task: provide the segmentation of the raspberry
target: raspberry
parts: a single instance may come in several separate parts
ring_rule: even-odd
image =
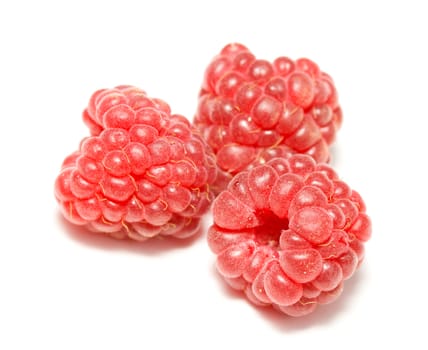
[[[217,155],[217,164],[225,173],[226,178],[223,184],[218,184],[220,191],[232,176],[254,164],[262,164],[275,157],[285,157],[297,153],[309,154],[318,162],[326,162],[330,158],[328,147],[334,140],[336,132],[340,127],[342,120],[342,113],[338,101],[337,94],[332,78],[320,70],[316,63],[306,58],[301,58],[294,61],[286,57],[279,57],[271,63],[265,60],[258,59],[242,44],[228,44],[212,61],[206,70],[199,98],[199,105],[193,122],[201,131],[202,136]]]
[[[92,231],[105,233],[117,238],[130,238],[142,241],[155,236],[170,236],[185,238],[193,235],[200,231],[201,217],[208,209],[214,196],[210,189],[210,185],[215,179],[217,170],[215,164],[214,156],[210,154],[202,139],[195,133],[187,119],[181,115],[171,114],[169,106],[161,100],[148,97],[145,92],[135,87],[127,86],[120,86],[113,89],[106,89],[95,92],[83,114],[92,136],[83,139],[78,150],[64,160],[62,169],[55,182],[55,196],[66,219],[77,225],[83,225]]]
[[[82,118],[84,122],[88,127],[92,135],[98,135],[106,128],[120,128],[128,130],[135,124],[141,124],[153,127],[159,131],[163,128],[167,127],[167,120],[171,114],[171,110],[168,104],[162,100],[155,98],[150,98],[145,91],[133,86],[127,85],[123,85],[110,89],[101,89],[95,92],[91,97],[87,107],[83,112]],[[149,131],[145,130],[146,134],[141,134],[140,137],[146,137],[145,142],[156,136]],[[176,128],[174,135],[176,136],[182,126],[177,123],[170,126]],[[177,116],[184,124],[188,124],[184,117]],[[183,132],[190,134],[189,128],[183,128]]]
[[[343,182],[329,165],[318,163],[308,155],[296,154],[287,158],[275,158],[236,175],[230,182],[226,190],[219,194],[213,205],[213,215],[214,223],[209,229],[207,240],[210,248],[217,256],[217,270],[233,288],[243,291],[252,302],[258,305],[272,305],[287,315],[302,316],[314,311],[318,304],[328,304],[340,295],[345,281],[351,277],[364,258],[364,244],[371,236],[371,223],[360,195]]]

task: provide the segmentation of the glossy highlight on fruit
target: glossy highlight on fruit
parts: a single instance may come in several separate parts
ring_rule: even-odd
[[[278,57],[272,62],[257,58],[242,44],[235,43],[226,45],[207,67],[199,96],[199,104],[193,123],[199,128],[202,136],[217,156],[217,163],[225,178],[222,183],[217,182],[218,191],[224,189],[231,177],[258,164],[262,164],[275,157],[286,157],[295,153],[311,155],[317,162],[327,162],[330,157],[328,146],[333,143],[336,133],[342,122],[342,112],[338,102],[337,92],[332,77],[321,71],[316,63],[306,58],[292,60],[287,57]]]
[[[345,280],[350,279],[364,259],[364,243],[371,237],[371,223],[361,196],[342,181],[331,167],[324,163],[317,163],[308,155],[294,154],[288,158],[275,158],[236,175],[229,183],[227,189],[219,194],[213,205],[213,224],[209,229],[207,240],[210,248],[217,256],[217,270],[231,287],[243,291],[249,300],[257,305],[270,305],[289,316],[303,316],[314,311],[318,305],[333,302],[342,292]]]
[[[210,187],[216,177],[217,170],[213,156],[185,117],[177,114],[172,114],[167,103],[159,99],[151,98],[141,89],[131,86],[124,85],[111,89],[102,89],[93,94],[83,114],[83,119],[89,128],[91,135],[82,140],[77,151],[65,159],[55,183],[55,196],[65,218],[73,224],[86,226],[89,230],[103,233],[118,238],[130,238],[141,241],[157,236],[170,236],[185,238],[194,235],[200,231],[201,217],[208,209],[214,197]]]

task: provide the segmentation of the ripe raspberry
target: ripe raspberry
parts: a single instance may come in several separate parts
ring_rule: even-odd
[[[342,113],[338,101],[336,89],[330,76],[320,70],[318,65],[305,57],[294,61],[286,57],[279,57],[271,63],[265,60],[258,59],[242,44],[228,44],[212,61],[206,70],[199,98],[199,105],[193,122],[200,130],[204,138],[217,155],[217,165],[228,175],[234,175],[245,169],[251,164],[262,164],[273,157],[285,157],[295,153],[309,154],[318,162],[325,162],[329,160],[329,152],[328,147],[333,141],[342,121]]]
[[[214,156],[208,153],[203,140],[194,133],[188,120],[183,116],[170,113],[169,105],[158,99],[149,98],[143,90],[129,86],[120,86],[116,88],[100,90],[93,95],[84,116],[93,136],[83,139],[78,150],[65,159],[60,173],[55,182],[55,196],[66,219],[77,225],[85,225],[92,231],[103,232],[117,238],[127,237],[142,241],[157,235],[185,238],[197,233],[200,228],[200,218],[207,210],[214,196],[209,188],[216,176]]]
[[[302,316],[314,311],[318,304],[329,304],[341,294],[344,280],[349,279],[364,259],[364,244],[371,236],[371,222],[365,211],[365,206],[360,196],[338,177],[332,168],[323,163],[317,163],[308,155],[296,154],[287,159],[277,158],[236,175],[225,190],[215,200],[213,206],[214,224],[210,227],[207,240],[211,249],[217,256],[217,270],[232,287],[243,291],[252,302],[258,305],[271,305],[290,316]]]

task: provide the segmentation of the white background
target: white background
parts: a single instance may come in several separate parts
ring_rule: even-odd
[[[427,40],[428,26],[423,1],[229,1],[122,1],[118,2],[3,1],[0,7],[0,349],[182,349],[281,348],[360,349],[376,344],[386,349],[393,345],[409,348],[427,348],[426,334],[427,296],[427,173],[426,169],[428,68]],[[120,242],[93,236],[67,225],[61,220],[53,194],[53,184],[64,156],[73,151],[87,131],[81,120],[81,113],[94,90],[121,84],[133,84],[170,103],[173,111],[192,118],[204,69],[213,56],[228,42],[241,42],[250,48],[257,57],[271,60],[280,55],[311,58],[335,80],[344,114],[344,123],[333,149],[333,164],[342,178],[364,197],[373,223],[373,237],[367,244],[366,260],[354,277],[345,284],[345,291],[339,300],[304,318],[296,319],[250,305],[241,295],[230,291],[217,276],[214,267],[214,255],[209,251],[204,236],[187,243],[156,240],[148,243]]]

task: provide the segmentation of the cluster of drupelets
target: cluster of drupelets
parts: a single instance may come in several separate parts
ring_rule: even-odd
[[[231,287],[242,291],[255,305],[270,305],[290,316],[301,316],[310,313],[320,304],[330,303],[341,294],[345,280],[352,276],[364,258],[364,244],[371,236],[371,224],[362,198],[343,181],[327,163],[330,158],[329,148],[342,122],[342,114],[333,80],[309,59],[292,60],[286,57],[279,57],[271,63],[257,58],[242,44],[228,44],[212,61],[207,68],[200,93],[197,111],[192,123],[182,115],[172,114],[169,105],[160,99],[150,97],[141,89],[126,85],[95,91],[83,113],[83,119],[91,134],[82,140],[77,150],[65,159],[55,184],[55,195],[65,218],[72,223],[117,238],[129,238],[140,241],[161,236],[188,238],[203,231],[200,219],[212,208],[213,224],[208,230],[207,240],[211,249],[217,256],[217,269]]]

